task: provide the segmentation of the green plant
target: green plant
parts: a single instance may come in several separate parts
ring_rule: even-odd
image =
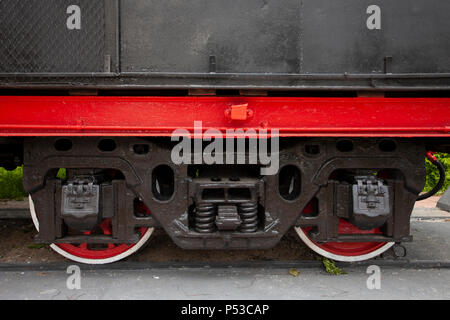
[[[67,172],[65,168],[60,168],[57,173],[56,178],[63,180],[65,180],[67,177]]]
[[[439,172],[437,168],[426,158],[426,168],[427,176],[425,188],[424,187],[424,192],[430,191],[437,183],[439,179]],[[443,194],[450,184],[450,154],[442,153],[436,153],[435,155],[437,159],[441,162],[446,170],[446,179],[444,184],[442,188],[437,194]]]
[[[22,182],[23,171],[21,166],[12,171],[8,171],[4,168],[0,168],[0,199],[5,200],[21,200],[28,195],[27,194],[24,189]]]
[[[319,257],[318,260],[322,262],[323,266],[325,267],[325,271],[330,274],[336,275],[347,274],[347,272],[343,270],[336,266],[334,261],[326,258],[324,257]]]

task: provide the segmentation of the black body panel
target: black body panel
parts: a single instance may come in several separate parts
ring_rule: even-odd
[[[5,0],[0,2],[0,88],[89,88],[104,89],[127,88],[141,89],[146,88],[264,88],[273,90],[300,89],[317,90],[448,90],[450,86],[450,2],[443,0],[380,0],[376,1],[360,0],[335,1],[325,0],[251,0],[247,1],[201,0],[180,1],[142,0],[69,1]],[[67,8],[72,5],[80,7],[80,29],[69,29],[65,23],[74,16]],[[380,28],[370,25],[377,21]],[[371,8],[377,6],[379,15]]]

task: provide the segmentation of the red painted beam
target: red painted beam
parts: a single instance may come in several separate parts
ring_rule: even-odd
[[[80,97],[0,96],[0,136],[170,136],[175,129],[185,128],[193,134],[194,121],[202,121],[203,131],[213,127],[223,132],[227,129],[278,129],[281,136],[359,136],[414,137],[450,137],[450,98],[281,98],[259,97]],[[230,115],[233,106],[247,105],[247,118],[235,121]]]

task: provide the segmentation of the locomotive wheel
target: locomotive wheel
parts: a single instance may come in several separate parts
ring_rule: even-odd
[[[134,244],[108,244],[106,248],[98,249],[94,250],[89,248],[86,242],[78,245],[61,243],[59,244],[51,244],[50,246],[54,251],[71,260],[86,264],[106,264],[115,262],[125,258],[136,252],[146,244],[154,230],[154,228],[146,228],[143,227],[139,228],[140,238],[138,242]],[[39,230],[39,223],[32,198],[29,196],[30,209],[32,220],[38,232]],[[104,219],[98,226],[105,235],[111,234],[111,219]]]
[[[310,227],[303,228],[299,227],[295,227],[296,232],[306,245],[315,252],[327,258],[338,261],[349,262],[353,262],[367,260],[375,257],[383,253],[395,244],[395,242],[333,242],[319,243],[312,240],[308,235],[308,234],[311,229]],[[381,232],[377,229],[365,231],[359,229],[344,219],[341,219],[339,223],[338,230],[338,234],[376,234]]]

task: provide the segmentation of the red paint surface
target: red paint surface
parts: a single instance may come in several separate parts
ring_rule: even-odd
[[[450,99],[446,98],[281,98],[259,97],[74,97],[0,96],[0,136],[170,136],[175,129],[185,128],[192,134],[195,121],[202,121],[203,131],[213,127],[223,132],[227,129],[278,129],[281,136],[348,136],[445,137],[450,135]],[[234,121],[225,115],[225,111],[233,106],[247,104],[253,115],[246,120]]]

